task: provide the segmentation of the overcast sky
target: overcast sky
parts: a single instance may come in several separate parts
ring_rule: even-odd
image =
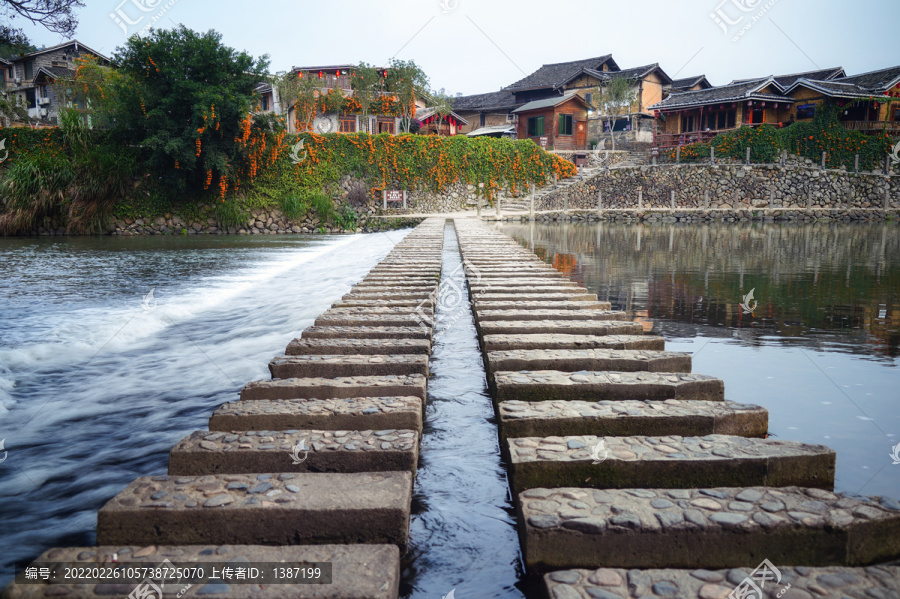
[[[714,86],[736,79],[838,66],[853,74],[900,64],[900,0],[647,0],[640,2],[597,0],[426,0],[220,1],[182,0],[87,0],[79,15],[78,40],[109,56],[124,43],[126,33],[110,15],[137,23],[126,27],[131,34],[158,18],[157,26],[168,29],[178,23],[202,32],[212,28],[222,33],[224,44],[256,56],[269,54],[272,73],[298,66],[369,63],[383,66],[392,57],[415,60],[429,76],[432,88],[469,94],[499,90],[546,64],[611,54],[622,69],[656,62],[673,78],[705,74]],[[38,27],[25,26],[36,46],[57,44],[64,40]]]

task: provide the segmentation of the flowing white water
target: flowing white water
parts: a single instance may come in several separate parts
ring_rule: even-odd
[[[267,362],[373,267],[407,231],[386,234],[321,237],[96,239],[53,241],[46,239],[0,240],[0,439],[5,439],[6,460],[0,463],[0,501],[6,550],[0,565],[0,586],[12,578],[14,566],[55,545],[93,544],[97,509],[137,476],[165,473],[169,449],[191,431],[204,429],[214,408],[237,397],[236,393],[247,381],[268,377]]]

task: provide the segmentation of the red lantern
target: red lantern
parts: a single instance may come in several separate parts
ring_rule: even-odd
[[[323,71],[319,71],[318,74],[318,76],[320,79],[324,77],[324,75]]]

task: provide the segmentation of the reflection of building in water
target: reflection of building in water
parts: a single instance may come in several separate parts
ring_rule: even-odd
[[[632,321],[641,324],[643,329],[643,333],[649,333],[653,330],[654,326],[654,322],[650,319],[648,310],[637,310],[633,312]]]
[[[544,260],[587,287],[594,294],[636,319],[642,310],[660,333],[732,337],[738,333],[758,345],[778,340],[812,346],[828,343],[842,344],[848,351],[900,356],[900,238],[900,227],[883,223],[843,225],[754,223],[723,225],[644,225],[622,224],[578,225],[504,225],[501,229],[528,244]],[[752,314],[745,314],[739,305],[752,288],[757,304]]]

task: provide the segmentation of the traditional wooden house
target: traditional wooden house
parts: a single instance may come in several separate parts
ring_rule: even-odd
[[[610,54],[599,57],[544,65],[535,72],[503,89],[514,94],[516,103],[520,106],[528,102],[557,97],[563,92],[576,91],[589,104],[593,103],[593,91],[605,81],[603,73],[621,71]]]
[[[438,115],[436,109],[432,108],[426,108],[417,112],[416,118],[421,124],[419,133],[424,135],[431,134],[446,136],[452,136],[461,133],[461,128],[468,125],[468,121],[453,111],[445,115]]]
[[[590,105],[579,95],[573,91],[559,96],[529,102],[512,111],[518,115],[517,132],[517,139],[530,139],[545,149],[566,150],[582,150],[587,148],[587,118]]]
[[[890,135],[900,135],[900,66],[888,68],[852,76],[846,76],[829,80],[817,80],[810,78],[798,78],[784,92],[794,99],[791,116],[792,120],[803,121],[812,119],[820,106],[826,103],[836,105],[840,110],[838,118],[845,128],[866,132],[882,133],[886,131]]]
[[[705,142],[721,132],[745,126],[755,126],[763,124],[783,124],[789,120],[793,101],[776,82],[774,77],[673,94],[651,107],[655,111],[656,121],[653,138],[653,147],[668,148],[696,142]]]
[[[453,99],[453,110],[469,123],[460,128],[460,133],[468,133],[480,128],[489,127],[506,126],[514,124],[517,117],[511,112],[520,105],[516,103],[515,95],[508,91],[501,91],[458,97]]]
[[[74,78],[77,66],[75,60],[86,55],[96,56],[102,64],[112,64],[107,57],[74,39],[62,44],[28,53],[3,61],[5,91],[25,107],[33,125],[40,127],[57,126],[59,110],[64,99],[57,96],[57,91],[54,85],[58,80],[70,80]]]

